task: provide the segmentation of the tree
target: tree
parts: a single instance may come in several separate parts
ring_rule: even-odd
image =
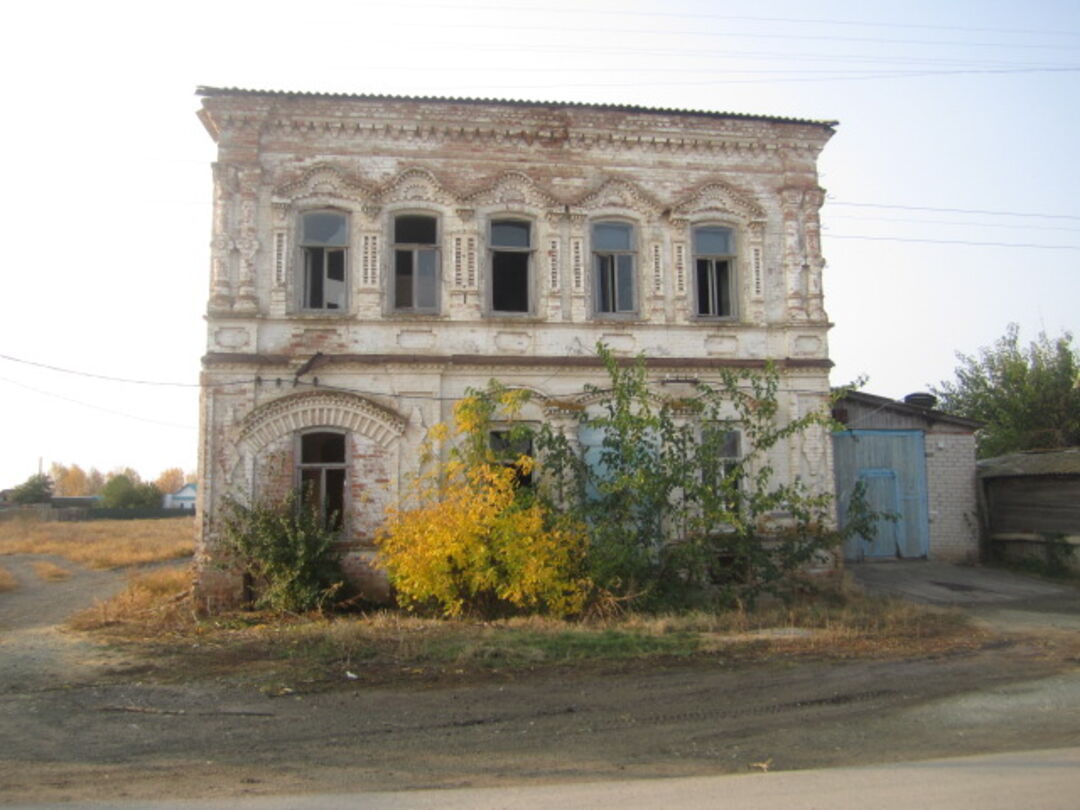
[[[106,480],[104,474],[95,467],[92,467],[87,474],[86,491],[86,495],[99,495],[104,486]]]
[[[101,494],[101,505],[106,508],[150,508],[161,507],[161,493],[154,484],[133,480],[129,475],[117,474],[109,478],[102,489]]]
[[[55,488],[55,494],[63,496],[83,496],[89,494],[87,473],[77,464],[67,466],[53,461],[50,467],[50,476],[54,482]]]
[[[1067,332],[1052,341],[1043,331],[1025,348],[1020,345],[1018,324],[1009,324],[1005,334],[990,347],[983,347],[977,356],[956,354],[960,363],[955,372],[956,378],[931,389],[940,399],[943,410],[986,423],[977,433],[977,455],[984,458],[1018,451],[1080,445],[1080,353],[1072,344],[1072,335]]]
[[[52,497],[53,483],[46,474],[36,474],[29,477],[25,482],[14,489],[11,496],[13,502],[19,504],[49,503]]]
[[[153,483],[161,493],[173,493],[180,489],[185,483],[185,476],[183,470],[178,467],[175,467],[164,470]]]

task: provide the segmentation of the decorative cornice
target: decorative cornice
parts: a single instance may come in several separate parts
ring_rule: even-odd
[[[405,366],[517,368],[521,369],[542,367],[591,369],[603,367],[603,360],[594,356],[479,355],[453,354],[449,355],[429,354],[327,354],[325,365]],[[698,369],[732,368],[762,369],[771,364],[780,369],[813,368],[832,368],[833,362],[824,358],[773,358],[671,357],[647,357],[643,359],[648,369]],[[210,353],[203,357],[204,367],[211,368],[230,365],[287,365],[302,358],[277,355],[226,353]],[[628,366],[638,361],[633,357],[620,357],[615,359],[619,365]]]

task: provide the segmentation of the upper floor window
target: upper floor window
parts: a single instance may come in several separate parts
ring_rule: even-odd
[[[438,271],[439,267],[437,243],[437,218],[429,215],[405,214],[394,217],[394,263],[392,308],[401,311],[436,311],[437,305]]]
[[[492,311],[499,313],[528,313],[530,309],[530,290],[531,286],[530,269],[532,261],[531,224],[526,220],[492,220],[490,228],[491,262],[490,290],[491,297],[490,302]]]
[[[346,434],[331,432],[313,432],[300,435],[300,462],[297,467],[297,476],[303,502],[307,507],[316,511],[324,525],[332,529],[342,528],[345,505],[346,460]]]
[[[695,269],[696,314],[703,317],[731,317],[734,313],[733,307],[735,250],[733,230],[729,228],[718,226],[701,226],[693,229],[693,245]]]
[[[619,222],[597,222],[592,227],[592,249],[595,278],[596,312],[601,313],[632,313],[635,309],[635,264],[634,229],[632,225]]]
[[[331,211],[315,211],[302,215],[300,245],[303,264],[302,308],[309,310],[342,310],[346,308],[348,235],[348,219],[346,215]]]

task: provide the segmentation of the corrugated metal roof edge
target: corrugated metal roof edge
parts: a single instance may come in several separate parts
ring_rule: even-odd
[[[200,86],[196,90],[196,95],[205,97],[222,96],[261,96],[291,98],[308,98],[334,100],[401,101],[447,103],[480,105],[487,104],[529,107],[592,109],[610,111],[665,115],[680,115],[741,120],[754,120],[785,124],[795,124],[816,126],[831,130],[839,125],[839,121],[816,120],[742,113],[666,108],[655,108],[633,105],[559,101],[536,101],[489,98],[424,96],[393,95],[389,94],[357,94],[325,92],[269,90]]]

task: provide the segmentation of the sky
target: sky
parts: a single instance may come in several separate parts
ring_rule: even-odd
[[[411,0],[296,3],[191,0],[183,4],[42,2],[9,7],[0,40],[5,109],[0,134],[4,246],[0,280],[0,488],[12,486],[54,462],[108,470],[130,466],[151,480],[167,467],[196,468],[199,361],[205,350],[205,305],[208,291],[212,141],[196,118],[196,86],[611,103],[838,120],[837,132],[822,154],[824,281],[834,385],[864,377],[870,393],[897,398],[953,377],[957,352],[975,354],[1017,323],[1024,341],[1077,329],[1080,315],[1080,164],[1075,151],[1080,113],[1080,3],[1069,1],[915,0],[905,3],[678,0]]]

